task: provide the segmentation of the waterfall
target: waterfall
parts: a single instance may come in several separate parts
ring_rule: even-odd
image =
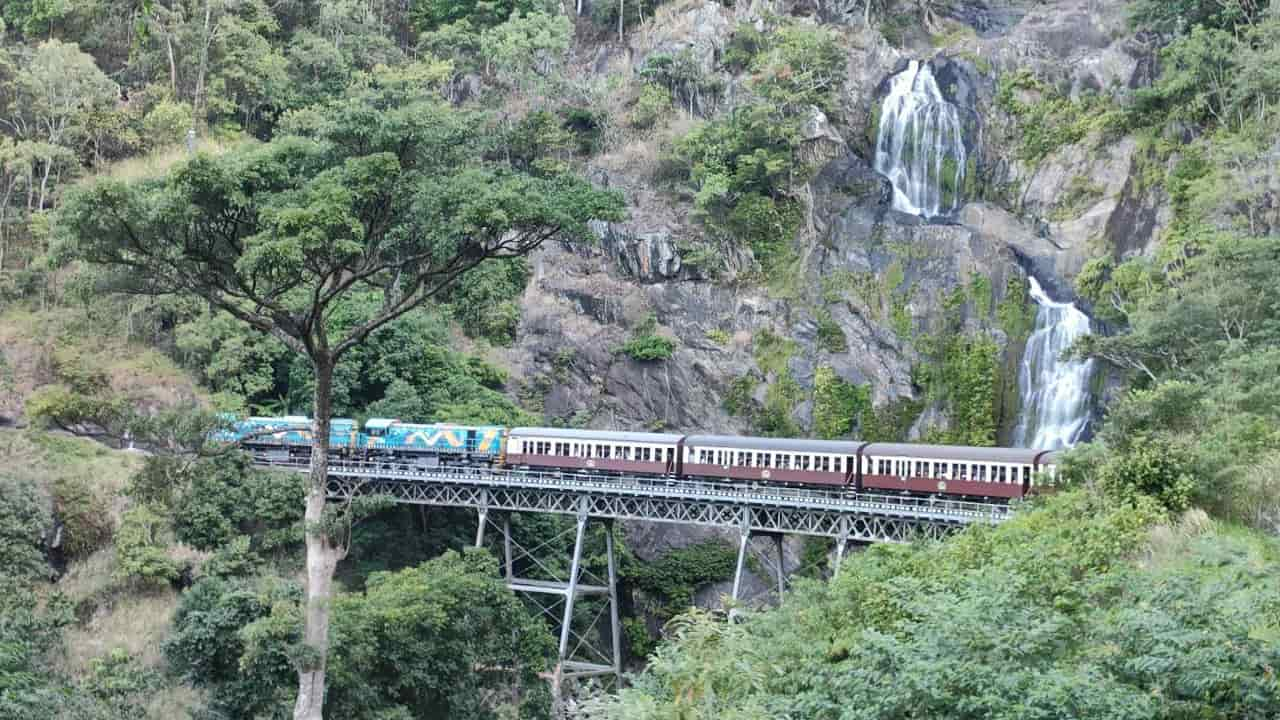
[[[1089,415],[1089,383],[1094,361],[1061,360],[1060,356],[1076,339],[1090,332],[1089,318],[1071,303],[1056,302],[1049,298],[1034,277],[1029,277],[1031,295],[1039,307],[1034,331],[1027,340],[1019,376],[1022,407],[1014,438],[1014,446],[1047,449],[1059,449],[1072,446],[1078,441],[1087,423]]]
[[[893,188],[893,207],[902,212],[929,218],[956,212],[962,203],[961,191],[965,177],[967,159],[958,108],[943,97],[929,65],[912,60],[906,69],[892,77],[888,94],[884,99],[879,120],[875,162],[875,169],[891,181]]]

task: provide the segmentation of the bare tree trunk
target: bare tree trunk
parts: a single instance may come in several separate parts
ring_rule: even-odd
[[[171,34],[166,31],[165,38],[170,71],[171,91],[174,103],[178,101],[177,84],[177,74],[175,56],[172,38]]]
[[[8,205],[13,192],[17,183],[15,174],[6,188],[5,194],[2,200],[0,200],[0,272],[3,271],[7,245],[7,234],[5,225]]]
[[[205,88],[205,80],[207,72],[210,49],[212,44],[214,31],[211,26],[212,14],[212,0],[205,0],[204,34],[202,40],[201,52],[196,81],[195,93],[193,101],[193,114],[196,123],[202,126],[200,119],[203,113]]]
[[[625,4],[625,0],[619,0],[618,38],[619,43],[623,43]]]
[[[312,359],[315,375],[314,412],[310,478],[306,501],[306,564],[307,570],[303,641],[310,651],[298,667],[299,687],[293,716],[295,720],[321,720],[325,696],[330,604],[334,571],[345,553],[343,548],[335,545],[322,523],[326,499],[333,365],[333,359]]]
[[[52,155],[45,162],[45,166],[40,185],[39,196],[37,210],[44,210],[49,178],[53,163]]]

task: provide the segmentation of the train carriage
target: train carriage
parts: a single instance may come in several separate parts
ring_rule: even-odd
[[[861,488],[872,490],[892,490],[924,494],[944,494],[1007,499],[1023,497],[1030,489],[1033,476],[1042,470],[1052,473],[1055,453],[1032,449],[977,447],[899,443],[869,443],[862,450]]]
[[[692,435],[684,439],[683,473],[687,476],[717,479],[730,479],[790,484],[841,486],[853,485],[856,475],[858,450],[867,443],[854,442],[736,436]]]
[[[508,434],[505,459],[508,466],[563,469],[625,474],[678,475],[679,445],[684,436],[672,434],[522,427],[511,429]]]

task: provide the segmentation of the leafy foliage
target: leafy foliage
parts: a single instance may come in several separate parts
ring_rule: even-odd
[[[464,0],[457,2],[450,0],[414,0],[408,15],[417,33],[432,30],[446,24],[464,21],[477,28],[485,28],[497,25],[506,20],[514,13],[526,15],[537,12],[550,12],[554,7],[542,0]]]
[[[413,568],[370,576],[363,593],[339,595],[334,602],[334,650],[330,662],[330,709],[343,717],[366,719],[405,716],[495,717],[503,696],[514,697],[521,717],[541,717],[548,705],[544,683],[538,677],[551,650],[551,634],[529,614],[497,578],[496,560],[482,550],[461,555],[451,552]],[[298,643],[300,625],[297,588],[286,583],[205,578],[185,594],[174,621],[175,633],[165,647],[170,662],[190,679],[211,691],[214,709],[237,717],[272,716],[287,702],[294,663],[306,659]],[[514,691],[497,695],[497,687]]]
[[[160,587],[176,579],[179,573],[177,562],[166,555],[163,535],[167,530],[163,517],[153,508],[143,505],[138,505],[123,513],[120,527],[115,536],[115,547],[117,566],[116,575],[117,579],[134,582],[144,587]]]
[[[87,479],[79,476],[64,476],[56,478],[52,488],[55,514],[62,523],[64,531],[63,545],[70,557],[84,557],[106,544],[111,539],[113,528],[108,509],[110,501],[92,488]]]
[[[818,438],[832,440],[849,436],[862,415],[871,410],[868,386],[855,385],[841,378],[829,367],[823,366],[815,370],[814,383],[813,416],[813,432]]]
[[[673,356],[675,348],[675,340],[657,334],[657,318],[651,315],[643,322],[636,326],[631,337],[627,342],[615,349],[615,352],[625,354],[635,360],[643,362],[660,361],[668,360]]]
[[[1116,506],[1101,498],[1071,492],[994,529],[974,526],[949,542],[901,548],[876,546],[847,560],[832,583],[802,583],[781,609],[754,614],[734,625],[695,612],[674,622],[677,640],[661,647],[634,686],[595,710],[613,718],[818,717],[834,713],[851,718],[912,717],[920,712],[939,719],[998,715],[1015,706],[1029,716],[1055,716],[1066,707],[1093,717],[1154,718],[1223,713],[1259,718],[1276,711],[1275,678],[1266,668],[1276,659],[1274,593],[1276,553],[1275,542],[1185,531],[1155,567],[1138,567],[1127,560],[1161,516],[1148,505]],[[991,635],[992,608],[1000,608],[1001,633]]]
[[[711,583],[721,581],[731,576],[736,565],[736,550],[724,541],[711,540],[670,551],[651,562],[638,562],[628,566],[624,573],[624,578],[645,593],[660,598],[657,609],[668,616],[686,610],[692,605],[694,593],[700,588]]]
[[[45,661],[46,655],[60,646],[62,629],[75,621],[72,604],[56,593],[47,603],[41,603],[27,582],[14,577],[7,572],[0,572],[0,717],[51,717],[65,705],[64,687],[50,672]]]
[[[0,569],[0,573],[16,580],[25,582],[49,578],[51,570],[45,558],[45,543],[52,530],[53,524],[48,501],[41,497],[34,482],[0,474]]]

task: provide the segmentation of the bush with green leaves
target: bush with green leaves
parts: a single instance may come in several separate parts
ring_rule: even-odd
[[[74,607],[62,595],[55,593],[46,599],[39,598],[29,583],[29,578],[18,579],[8,572],[0,571],[0,717],[9,718],[57,717],[65,708],[68,693],[60,678],[50,671],[48,656],[61,648],[63,629],[75,623]]]
[[[55,479],[52,488],[55,515],[63,525],[63,547],[68,556],[74,558],[83,557],[104,546],[111,540],[113,529],[109,510],[110,501],[92,488],[87,477],[64,475]]]
[[[143,134],[149,147],[162,148],[179,144],[185,140],[188,131],[195,128],[192,110],[190,104],[164,99],[151,108],[142,121]]]
[[[116,569],[114,575],[115,579],[134,583],[145,588],[162,587],[177,579],[180,569],[177,562],[166,554],[166,537],[168,529],[165,519],[155,508],[145,505],[138,505],[124,512],[115,539]]]
[[[813,431],[818,438],[830,440],[848,437],[863,414],[871,409],[869,386],[854,385],[835,374],[832,368],[823,365],[814,372]]]
[[[668,617],[686,610],[692,605],[694,593],[703,586],[724,580],[731,576],[736,565],[736,550],[724,541],[710,540],[673,550],[650,562],[638,562],[623,569],[623,578],[641,591],[658,599],[651,610],[656,610],[661,617]]]
[[[672,113],[673,105],[671,92],[667,87],[654,83],[643,83],[630,113],[629,122],[635,128],[645,130],[653,128],[663,124]]]
[[[487,68],[491,68],[499,77],[517,87],[524,88],[538,78],[547,75],[557,67],[570,46],[572,38],[572,24],[567,16],[557,10],[553,12],[534,11],[529,13],[515,12],[504,22],[481,32],[480,47]]]
[[[33,481],[0,474],[0,574],[24,582],[51,578],[52,570],[45,557],[46,543],[53,531],[53,522],[48,499],[41,496],[39,489]]]
[[[841,326],[834,320],[829,312],[824,310],[815,313],[816,335],[816,340],[819,347],[831,353],[844,353],[849,351],[847,338]]]
[[[674,340],[657,334],[657,319],[652,315],[634,328],[631,338],[624,344],[615,348],[614,352],[626,355],[637,361],[644,362],[664,361],[669,359],[673,356],[676,345]]]
[[[295,584],[272,578],[235,580],[208,576],[199,580],[183,594],[173,617],[170,634],[163,646],[165,656],[173,671],[197,687],[209,692],[209,709],[229,717],[274,717],[277,710],[286,706],[289,685],[286,667],[280,676],[243,672],[240,659],[245,653],[244,629],[254,621],[269,616],[274,605],[297,603],[302,592]]]
[[[668,89],[673,97],[690,115],[708,112],[714,104],[714,97],[720,86],[720,81],[705,71],[691,49],[687,48],[674,54],[664,53],[654,53],[647,57],[639,72],[640,77],[646,82],[655,84]]]

